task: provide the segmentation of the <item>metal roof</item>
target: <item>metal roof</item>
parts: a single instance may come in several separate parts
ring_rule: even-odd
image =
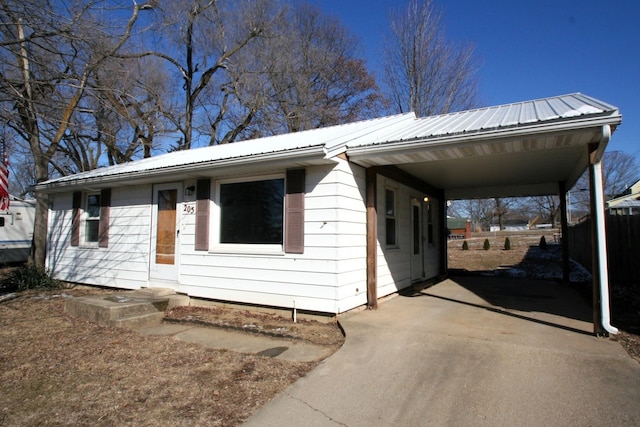
[[[560,181],[571,187],[588,166],[588,145],[599,144],[599,155],[606,147],[603,126],[610,126],[611,133],[622,120],[616,107],[582,94],[577,93],[560,96],[416,119],[408,125],[386,129],[368,141],[361,139],[347,143],[347,154],[350,160],[365,167],[393,165],[445,191],[446,197],[451,199],[558,194]]]
[[[395,166],[444,191],[447,198],[499,197],[550,194],[557,194],[560,181],[571,187],[588,166],[588,146],[595,143],[601,156],[608,140],[607,131],[613,132],[622,119],[616,107],[582,94],[572,94],[417,119],[413,113],[392,116],[318,129],[172,153],[47,181],[35,187],[40,191],[63,191],[72,186],[107,186],[117,182],[123,185],[189,177],[220,176],[233,167],[233,173],[254,172],[262,168],[303,166],[331,162],[337,155],[346,154],[351,161],[364,167],[379,166]]]
[[[505,130],[542,123],[548,124],[568,119],[584,118],[617,113],[617,108],[611,105],[579,93],[572,94],[464,111],[416,119],[412,124],[400,130],[393,128],[379,134],[375,141],[368,141],[361,139],[348,144],[348,148],[370,144],[417,140],[436,137],[462,135],[491,131]]]
[[[282,161],[288,164],[302,166],[312,164],[332,162],[331,158],[344,151],[344,145],[351,140],[366,137],[377,132],[386,127],[409,122],[415,119],[415,115],[410,113],[379,118],[341,125],[226,144],[173,152],[152,157],[49,180],[39,184],[36,188],[40,191],[62,189],[74,185],[82,186],[90,185],[97,186],[134,180],[138,183],[157,180],[157,176],[165,176],[178,174],[182,179],[186,176],[212,176],[223,171],[225,167],[237,167],[246,164],[254,168],[259,162],[268,162]]]

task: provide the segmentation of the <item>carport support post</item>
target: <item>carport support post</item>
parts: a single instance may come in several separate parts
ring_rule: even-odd
[[[561,220],[561,236],[562,258],[562,263],[563,281],[568,283],[570,280],[570,270],[569,251],[568,228],[567,201],[567,191],[566,184],[564,181],[559,183],[560,202]]]
[[[377,309],[377,171],[375,167],[367,169],[366,180],[366,226],[367,266],[367,309]]]
[[[610,324],[609,288],[606,243],[604,193],[601,162],[602,155],[610,134],[609,126],[603,126],[603,143],[589,145],[590,206],[592,234],[592,266],[593,310],[594,332],[597,336],[607,336],[611,333],[617,333],[617,329]]]

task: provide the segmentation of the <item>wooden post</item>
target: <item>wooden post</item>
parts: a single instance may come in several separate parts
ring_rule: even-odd
[[[366,190],[367,226],[366,224],[367,232],[367,307],[370,309],[377,309],[377,173],[376,168],[368,168],[366,178]]]
[[[439,275],[443,276],[447,275],[448,271],[448,247],[447,224],[447,206],[446,201],[444,198],[444,192],[441,192],[440,206],[439,213],[439,230],[440,240],[439,238],[440,250]]]
[[[569,251],[568,228],[567,201],[567,193],[566,184],[564,181],[559,183],[560,202],[561,220],[561,236],[563,280],[565,282],[570,282],[570,268]]]

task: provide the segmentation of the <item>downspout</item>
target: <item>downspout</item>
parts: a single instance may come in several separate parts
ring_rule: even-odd
[[[606,246],[605,213],[604,204],[604,194],[602,172],[602,156],[605,148],[611,136],[611,129],[609,125],[602,126],[602,138],[595,151],[590,153],[591,183],[592,204],[595,238],[595,245],[594,249],[597,255],[595,260],[597,273],[597,280],[599,291],[599,295],[594,291],[594,296],[599,296],[600,314],[599,324],[594,325],[596,334],[602,332],[600,328],[604,329],[606,334],[616,334],[619,330],[611,325],[610,313],[608,269]],[[596,280],[594,280],[594,287],[596,284]]]

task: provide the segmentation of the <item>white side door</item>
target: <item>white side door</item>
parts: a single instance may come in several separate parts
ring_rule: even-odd
[[[424,278],[424,258],[423,253],[424,249],[423,238],[423,228],[422,205],[421,200],[412,198],[411,201],[411,246],[410,250],[411,266],[411,281],[413,282],[418,281]]]

